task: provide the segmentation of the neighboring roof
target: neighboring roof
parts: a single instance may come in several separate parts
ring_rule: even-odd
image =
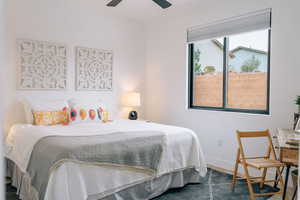
[[[220,48],[220,50],[224,51],[223,50],[223,44],[217,40],[216,39],[212,39],[214,40],[211,40],[216,46]],[[234,53],[233,55],[231,51],[229,54],[229,55],[232,59],[233,58],[235,57]]]
[[[241,46],[239,46],[237,47],[231,51],[230,52],[229,54],[231,58],[234,58],[235,57],[234,53],[241,50],[249,51],[261,54],[267,54],[267,52],[260,50],[247,47]],[[223,44],[217,40],[216,39],[212,39],[214,40],[211,40],[219,49],[223,51]]]
[[[214,39],[211,41],[222,50],[223,50],[223,46],[218,40]]]
[[[232,50],[231,53],[235,53],[237,51],[242,50],[249,51],[261,54],[267,54],[267,52],[260,50],[247,47],[242,46],[238,46],[238,47]]]

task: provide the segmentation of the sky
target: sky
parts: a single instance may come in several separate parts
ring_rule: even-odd
[[[268,30],[261,30],[263,31],[258,31],[252,32],[229,36],[229,50],[233,50],[235,48],[239,46],[242,46],[256,49],[266,51],[268,51]],[[218,40],[222,43],[223,43],[223,39],[222,38],[218,38]]]

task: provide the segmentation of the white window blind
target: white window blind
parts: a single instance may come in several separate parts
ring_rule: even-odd
[[[248,32],[256,30],[267,29],[271,27],[271,9],[264,9],[239,16],[226,19],[202,26],[193,27],[187,30],[187,42],[189,43],[202,40],[209,39],[236,34],[241,33]]]

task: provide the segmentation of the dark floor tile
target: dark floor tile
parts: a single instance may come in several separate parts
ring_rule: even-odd
[[[210,196],[210,192],[209,187],[211,187],[207,184],[190,184],[192,185],[187,185],[186,187],[186,191],[182,192],[184,193],[191,194],[189,195],[194,194],[197,196]]]
[[[231,200],[236,200],[249,199],[249,195],[248,188],[246,182],[242,183],[240,183],[236,184],[235,190],[233,193],[231,189],[231,184],[218,184],[212,185],[213,198],[214,200],[218,199]],[[269,186],[266,186],[261,190],[260,191],[258,185],[253,186],[255,194],[256,193],[262,193],[274,191],[274,189],[273,188]],[[255,198],[258,200],[264,200],[270,198],[270,196],[267,196],[263,197]]]
[[[254,186],[253,184],[253,189],[255,193],[261,193],[276,192],[280,190],[278,189],[276,189],[270,186],[266,185],[261,189],[259,188],[259,184],[255,184]]]
[[[224,196],[214,196],[213,200],[248,200],[249,198],[249,196],[247,195],[238,195],[234,196],[226,195]]]
[[[6,200],[19,200],[17,195],[13,194],[10,194],[6,195]]]
[[[205,200],[209,199],[210,195],[209,189],[209,185],[207,184],[191,184],[182,188],[172,189],[168,191],[161,196],[153,199],[154,200],[198,200]]]
[[[232,192],[232,189],[231,184],[214,184],[216,185],[212,185],[212,190],[214,198],[215,197],[227,195],[233,196],[248,195],[248,189],[246,184],[236,184],[234,192]]]
[[[17,192],[16,188],[12,186],[9,184],[7,185],[6,186],[6,200],[19,200],[19,199],[16,193]]]
[[[189,184],[183,188],[187,188],[187,190],[195,191],[199,191],[204,192],[208,190],[209,190],[209,184],[205,184],[202,183],[198,184]]]
[[[18,196],[14,193],[6,193],[6,200],[18,200]]]
[[[200,177],[200,183],[207,184],[208,184],[209,176],[211,172],[211,169],[208,169],[208,170],[205,177]]]
[[[6,187],[6,192],[9,192],[16,193],[17,189],[9,184],[7,184]]]
[[[227,174],[223,173],[213,170],[212,169],[211,182],[213,184],[218,184],[231,183],[232,181],[232,175]]]

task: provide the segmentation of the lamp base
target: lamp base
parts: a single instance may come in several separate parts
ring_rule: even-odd
[[[133,120],[137,120],[138,116],[138,113],[135,111],[131,111],[129,114],[128,119]]]

